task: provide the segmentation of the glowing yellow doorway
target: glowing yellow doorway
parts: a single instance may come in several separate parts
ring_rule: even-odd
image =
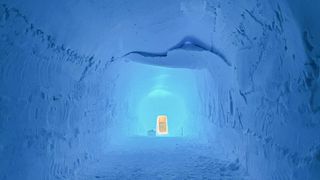
[[[165,115],[159,115],[157,118],[157,135],[167,135],[168,133],[168,127],[167,116]]]

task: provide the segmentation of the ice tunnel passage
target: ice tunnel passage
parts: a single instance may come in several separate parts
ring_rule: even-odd
[[[168,126],[170,130],[166,137],[198,136],[200,132],[200,121],[196,115],[199,114],[200,104],[201,104],[198,98],[199,92],[197,88],[198,79],[204,72],[200,70],[185,69],[177,68],[171,68],[160,66],[132,62],[120,62],[119,71],[127,73],[120,74],[117,81],[121,83],[117,83],[114,98],[124,102],[127,106],[120,119],[116,123],[113,128],[120,136],[147,136],[150,131],[156,131],[156,127],[157,117],[160,115],[166,115],[168,118]]]
[[[292,0],[288,1],[272,0],[261,1],[183,0],[166,1],[158,0],[121,1],[117,0],[101,1],[92,0],[48,1],[33,0],[24,2],[16,0],[0,0],[0,180],[72,179],[76,180],[99,179],[293,179],[320,179],[320,91],[319,87],[320,27],[318,23],[320,4],[317,0],[304,1]],[[166,115],[168,124],[168,134],[164,136],[154,136],[158,115]]]

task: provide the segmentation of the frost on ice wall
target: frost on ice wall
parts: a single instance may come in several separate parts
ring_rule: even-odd
[[[131,81],[125,74],[132,71],[131,64],[136,62],[164,67],[189,69],[202,72],[197,78],[199,92],[197,98],[201,102],[199,124],[203,124],[201,131],[209,143],[222,149],[226,157],[230,157],[238,160],[252,179],[316,179],[320,177],[320,82],[319,78],[320,48],[319,39],[320,25],[317,21],[320,6],[318,2],[280,1],[273,0],[265,1],[254,0],[242,1],[197,0],[193,1],[95,1],[40,1],[24,2],[9,0],[2,0],[0,9],[0,179],[76,179],[82,166],[99,159],[100,155],[107,149],[112,138],[127,131],[123,125],[133,116],[129,100],[128,85],[123,80]]]

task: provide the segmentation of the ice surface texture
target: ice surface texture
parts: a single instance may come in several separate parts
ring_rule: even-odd
[[[146,0],[131,1],[63,0],[50,1],[36,0],[26,1],[0,0],[0,179],[106,179],[129,178],[144,179],[152,177],[167,179],[191,178],[226,179],[320,179],[320,43],[319,2],[315,0],[306,1],[258,0],[247,1],[203,0],[150,1]],[[195,140],[186,142],[175,139],[159,143],[170,148],[164,153],[169,163],[152,172],[147,171],[149,165],[156,167],[158,160],[152,162],[153,152],[163,152],[162,147],[155,147],[153,139],[144,139],[139,146],[126,146],[115,152],[116,142],[121,141],[123,135],[132,131],[128,125],[135,120],[133,94],[140,91],[139,84],[132,88],[132,82],[144,82],[150,75],[140,74],[155,67],[154,73],[170,67],[170,72],[180,71],[193,73],[197,83],[197,92],[186,99],[194,98],[197,105],[190,105],[188,111],[198,136],[203,137],[201,143]],[[184,80],[179,77],[176,84],[189,82],[189,77]],[[131,147],[137,151],[127,152]],[[178,171],[186,176],[177,176]],[[194,147],[195,151],[184,147]],[[113,167],[110,162],[119,165]],[[144,158],[140,152],[147,154]],[[140,165],[139,158],[144,159]]]

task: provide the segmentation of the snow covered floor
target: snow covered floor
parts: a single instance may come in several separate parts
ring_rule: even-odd
[[[218,147],[211,147],[206,144],[182,138],[148,138],[134,138],[124,144],[118,144],[103,157],[98,161],[94,162],[87,167],[85,167],[77,173],[80,180],[91,179],[163,179],[167,180],[174,179],[229,179],[235,180],[248,178],[245,172],[238,161],[227,161],[223,159],[219,159],[220,155]]]

